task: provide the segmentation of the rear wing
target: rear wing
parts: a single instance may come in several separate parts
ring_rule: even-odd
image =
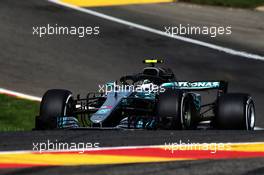
[[[161,86],[167,88],[174,88],[186,90],[197,91],[208,90],[217,89],[225,93],[227,92],[228,88],[228,82],[224,81],[198,81],[192,82],[184,81],[181,81],[177,82],[171,82],[162,84]]]

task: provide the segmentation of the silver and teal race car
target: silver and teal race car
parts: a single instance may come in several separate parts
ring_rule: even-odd
[[[86,98],[74,97],[71,92],[67,90],[57,89],[48,90],[43,96],[40,107],[40,114],[36,118],[36,124],[35,129],[39,130],[54,129],[172,129],[176,130],[205,128],[214,129],[224,129],[253,130],[255,125],[255,109],[253,100],[249,94],[239,93],[228,93],[228,83],[224,81],[199,81],[195,82],[183,81],[178,81],[171,69],[158,67],[155,66],[156,63],[162,63],[162,60],[144,60],[144,63],[151,64],[149,67],[144,68],[142,72],[135,74],[121,77],[119,81],[108,83],[99,87],[99,91],[95,93],[88,93]],[[204,92],[208,92],[214,93],[214,98],[211,97],[211,101],[206,103],[207,93],[203,96]]]

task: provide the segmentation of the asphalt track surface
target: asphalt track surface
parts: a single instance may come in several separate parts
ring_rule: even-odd
[[[112,22],[55,5],[42,0],[29,0],[25,1],[13,0],[0,0],[0,85],[5,88],[35,95],[40,96],[49,88],[64,88],[69,89],[76,93],[84,94],[91,90],[97,90],[98,85],[110,80],[114,80],[122,75],[137,72],[143,68],[142,59],[156,57],[166,58],[165,66],[172,67],[178,79],[189,80],[223,79],[230,82],[230,92],[239,91],[251,93],[255,100],[257,111],[257,125],[264,128],[263,112],[264,96],[263,92],[264,82],[264,62],[231,55],[203,47],[167,38]],[[19,150],[32,149],[32,142],[57,139],[63,141],[75,142],[92,141],[101,142],[101,146],[118,146],[163,144],[170,141],[189,140],[193,142],[244,142],[263,141],[264,131],[249,132],[235,131],[123,131],[58,131],[52,132],[48,131],[40,132],[33,132],[14,132],[0,133],[0,150]],[[178,174],[236,174],[264,174],[264,159],[240,159],[238,160],[211,160],[162,163],[119,165],[68,167],[52,167],[25,169],[1,170],[0,174]],[[56,24],[64,26],[100,26],[102,35],[89,37],[84,39],[75,37],[55,36],[40,38],[32,35],[32,27],[45,25],[48,24]],[[158,28],[163,24],[159,18],[147,11],[140,12],[140,7],[133,6],[125,8],[101,8],[96,10],[132,20],[139,20],[134,22]],[[219,41],[212,41],[218,44],[263,55],[264,53],[261,42],[253,48],[246,44],[236,44],[224,39]],[[145,8],[151,9],[152,5]],[[138,9],[136,14],[133,10]]]
[[[182,143],[224,143],[232,141],[233,142],[246,142],[263,141],[263,131],[246,132],[236,131],[154,131],[65,131],[41,131],[43,132],[35,131],[31,132],[25,132],[3,133],[0,134],[1,140],[5,142],[0,144],[0,150],[32,150],[33,147],[32,142],[37,143],[45,143],[49,140],[54,143],[73,143],[96,143],[94,142],[100,143],[100,147],[123,146],[154,145],[163,145],[166,143],[178,143],[182,140]],[[179,161],[166,163],[129,164],[120,165],[90,166],[64,167],[45,167],[37,168],[0,170],[1,174],[83,174],[163,174],[230,174],[232,171],[232,174],[263,174],[264,170],[263,166],[264,160],[263,158],[259,158],[255,159],[220,160]]]

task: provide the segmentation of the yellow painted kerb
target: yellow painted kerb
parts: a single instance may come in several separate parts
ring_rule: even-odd
[[[53,165],[89,165],[110,164],[114,164],[135,163],[158,162],[176,161],[185,160],[193,160],[190,158],[172,158],[150,157],[130,156],[98,155],[75,154],[74,155],[68,154],[38,154],[24,153],[20,154],[15,153],[13,154],[0,154],[0,164],[13,164],[11,163],[23,164],[38,165],[36,164]]]
[[[73,5],[84,7],[93,7],[108,6],[121,5],[138,4],[155,3],[173,2],[173,0],[61,0],[61,2],[67,3]]]

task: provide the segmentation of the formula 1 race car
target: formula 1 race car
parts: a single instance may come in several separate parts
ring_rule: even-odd
[[[171,69],[155,67],[155,63],[162,63],[162,60],[145,60],[143,62],[151,65],[143,69],[143,71],[137,74],[124,76],[120,78],[120,82],[113,82],[100,86],[99,92],[95,93],[88,93],[87,98],[80,98],[79,94],[75,99],[69,90],[56,89],[48,90],[43,97],[40,106],[40,114],[36,118],[36,124],[35,129],[40,130],[65,128],[72,129],[134,129],[173,129],[177,130],[188,129],[197,129],[202,128],[203,124],[206,124],[206,128],[213,129],[224,129],[253,130],[255,125],[255,110],[254,103],[250,95],[242,93],[227,93],[228,83],[224,81],[201,81],[197,82],[177,81]],[[211,103],[202,104],[202,92],[215,91],[216,95]]]

